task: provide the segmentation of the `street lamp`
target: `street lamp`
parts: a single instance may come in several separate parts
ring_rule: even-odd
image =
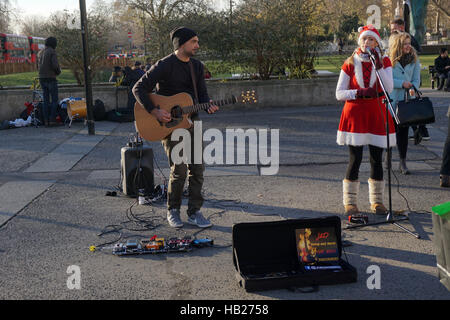
[[[88,43],[87,39],[88,35],[86,8],[85,0],[79,0],[81,21],[82,46],[83,48],[84,73],[85,83],[86,96],[87,114],[87,121],[88,131],[89,135],[95,135],[94,121],[93,116],[93,108],[92,87],[90,77],[90,70],[91,68],[90,63],[90,59],[88,47]]]

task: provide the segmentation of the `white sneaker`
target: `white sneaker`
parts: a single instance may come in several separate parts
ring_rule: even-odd
[[[167,211],[167,219],[170,226],[174,228],[179,228],[183,226],[183,222],[181,221],[180,214],[180,210],[178,209],[172,209]]]
[[[196,211],[194,215],[189,216],[187,222],[193,225],[195,225],[201,228],[205,228],[213,226],[212,225],[210,221],[204,217],[200,211]]]

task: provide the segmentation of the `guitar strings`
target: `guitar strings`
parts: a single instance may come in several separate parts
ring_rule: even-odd
[[[218,106],[221,106],[232,103],[233,102],[233,98],[227,98],[229,99],[224,99],[216,101],[214,101],[211,103],[205,103],[188,106],[182,108],[183,112],[184,113],[188,113],[197,112],[197,111],[206,109],[212,105],[214,104]]]

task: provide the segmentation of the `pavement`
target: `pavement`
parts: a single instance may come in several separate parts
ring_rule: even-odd
[[[433,100],[437,121],[428,127],[431,139],[416,146],[410,143],[406,161],[413,174],[405,176],[398,173],[398,153],[393,151],[392,206],[393,211],[407,210],[410,219],[399,224],[420,236],[419,240],[391,223],[346,231],[342,202],[342,182],[348,159],[348,148],[336,145],[336,133],[342,106],[271,108],[258,109],[257,107],[227,111],[225,106],[216,115],[202,115],[204,130],[215,128],[224,133],[226,128],[279,129],[279,172],[275,175],[261,175],[261,166],[253,163],[234,165],[209,165],[205,172],[203,213],[214,225],[204,230],[187,224],[182,229],[172,229],[167,225],[165,203],[157,202],[152,205],[137,205],[136,200],[119,193],[116,197],[106,196],[107,191],[115,191],[120,184],[120,152],[134,132],[134,123],[95,122],[95,135],[89,135],[83,122],[76,122],[70,127],[26,127],[0,131],[0,282],[0,299],[46,299],[95,300],[99,299],[206,300],[299,300],[344,299],[385,300],[392,299],[435,300],[450,299],[450,292],[438,281],[430,207],[450,201],[450,189],[439,188],[439,172],[448,121],[445,115],[450,103],[450,93],[422,89],[424,94]],[[238,286],[232,259],[232,226],[237,223],[320,217],[338,214],[342,219],[342,235],[346,245],[344,258],[357,269],[359,279],[355,283],[321,286],[318,292],[308,293],[274,290],[248,293]],[[155,235],[166,238],[190,236],[208,237],[214,240],[215,246],[184,253],[117,257],[101,244],[131,237],[142,238]],[[155,182],[160,185],[169,177],[167,159],[159,142],[145,143],[153,149],[155,160]],[[366,149],[360,173],[361,186],[359,208],[364,211],[369,211],[367,179],[369,175],[368,151]],[[373,265],[379,268],[379,288],[371,286]],[[102,232],[112,230],[112,225],[120,226],[121,233],[113,232],[99,236]],[[186,221],[187,198],[183,200],[182,219]],[[93,253],[88,249],[94,245],[100,248]],[[262,244],[275,239],[260,239]]]

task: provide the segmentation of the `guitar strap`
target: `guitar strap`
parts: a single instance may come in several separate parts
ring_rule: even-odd
[[[195,79],[195,75],[193,65],[191,60],[189,60],[190,71],[193,85],[194,90],[195,98],[194,104],[198,104],[199,102],[198,93]]]

